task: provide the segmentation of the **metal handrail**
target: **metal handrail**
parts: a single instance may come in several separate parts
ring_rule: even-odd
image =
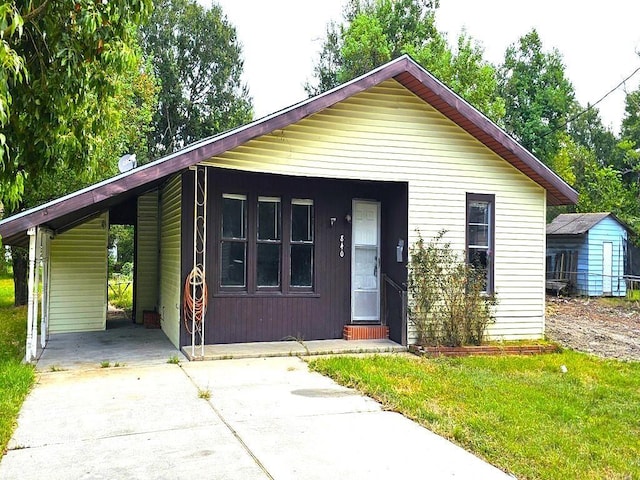
[[[401,293],[406,292],[406,288],[404,288],[401,286],[385,273],[384,275],[383,273],[383,279],[388,283],[399,293]]]
[[[408,300],[408,296],[406,288],[404,288],[392,279],[386,274],[383,274],[382,276],[386,284],[390,285],[399,295],[401,300],[401,334],[402,336],[401,341],[402,345],[407,345],[407,320]],[[388,323],[385,318],[385,324],[389,324]],[[384,295],[385,301],[386,304],[386,295]],[[386,307],[385,309],[385,316],[386,318]]]

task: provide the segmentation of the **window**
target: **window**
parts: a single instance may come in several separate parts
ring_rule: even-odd
[[[230,293],[266,294],[270,292],[287,294],[292,293],[313,293],[315,244],[314,231],[314,201],[310,199],[298,199],[289,197],[234,194],[224,193],[221,198],[220,274],[219,285],[221,292]]]
[[[468,263],[484,273],[483,277],[485,280],[484,290],[488,293],[493,293],[494,286],[493,277],[494,239],[494,224],[495,220],[494,203],[495,198],[494,195],[475,194],[467,193],[466,236],[466,241],[467,259]]]
[[[291,205],[291,229],[290,252],[290,283],[291,287],[313,287],[313,282],[314,234],[313,205],[313,200],[293,199]]]
[[[224,194],[222,201],[222,224],[221,257],[221,286],[230,287],[246,287],[247,244],[246,227],[246,196],[242,195]]]
[[[280,198],[270,197],[258,197],[257,234],[257,287],[276,287],[280,286],[281,234],[281,205]]]

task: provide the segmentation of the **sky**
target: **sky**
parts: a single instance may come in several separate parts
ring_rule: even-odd
[[[596,1],[592,0],[539,0],[526,2],[510,0],[441,0],[436,17],[439,30],[447,33],[450,43],[454,43],[463,28],[485,48],[485,58],[495,64],[502,62],[506,48],[532,29],[537,28],[546,51],[556,47],[563,56],[567,76],[574,86],[580,104],[594,103],[640,67],[640,24],[640,2],[629,0]],[[344,0],[216,0],[237,30],[238,37],[243,47],[244,77],[253,100],[256,119],[307,98],[303,85],[312,78],[314,61],[318,58],[328,21],[340,21]],[[624,114],[624,90],[622,86],[598,105],[602,121],[617,133]],[[640,71],[624,84],[628,92],[637,89],[640,82]],[[201,0],[204,5],[211,0]]]

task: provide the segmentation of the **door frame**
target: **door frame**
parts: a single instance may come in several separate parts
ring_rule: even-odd
[[[358,324],[366,323],[373,324],[381,324],[381,289],[382,285],[381,280],[382,276],[381,271],[381,202],[376,200],[366,199],[360,199],[354,198],[352,201],[351,261],[351,280],[350,284],[351,294],[351,324]],[[356,246],[354,230],[356,221],[355,217],[356,203],[376,205],[377,224],[376,241],[377,245],[376,259],[377,263],[376,294],[377,318],[356,318],[355,313],[355,295],[356,289],[354,289]]]

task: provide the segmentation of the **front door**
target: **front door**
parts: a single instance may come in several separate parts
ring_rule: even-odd
[[[375,201],[353,200],[352,213],[352,322],[380,322],[380,280],[381,276],[380,267],[380,203]]]

